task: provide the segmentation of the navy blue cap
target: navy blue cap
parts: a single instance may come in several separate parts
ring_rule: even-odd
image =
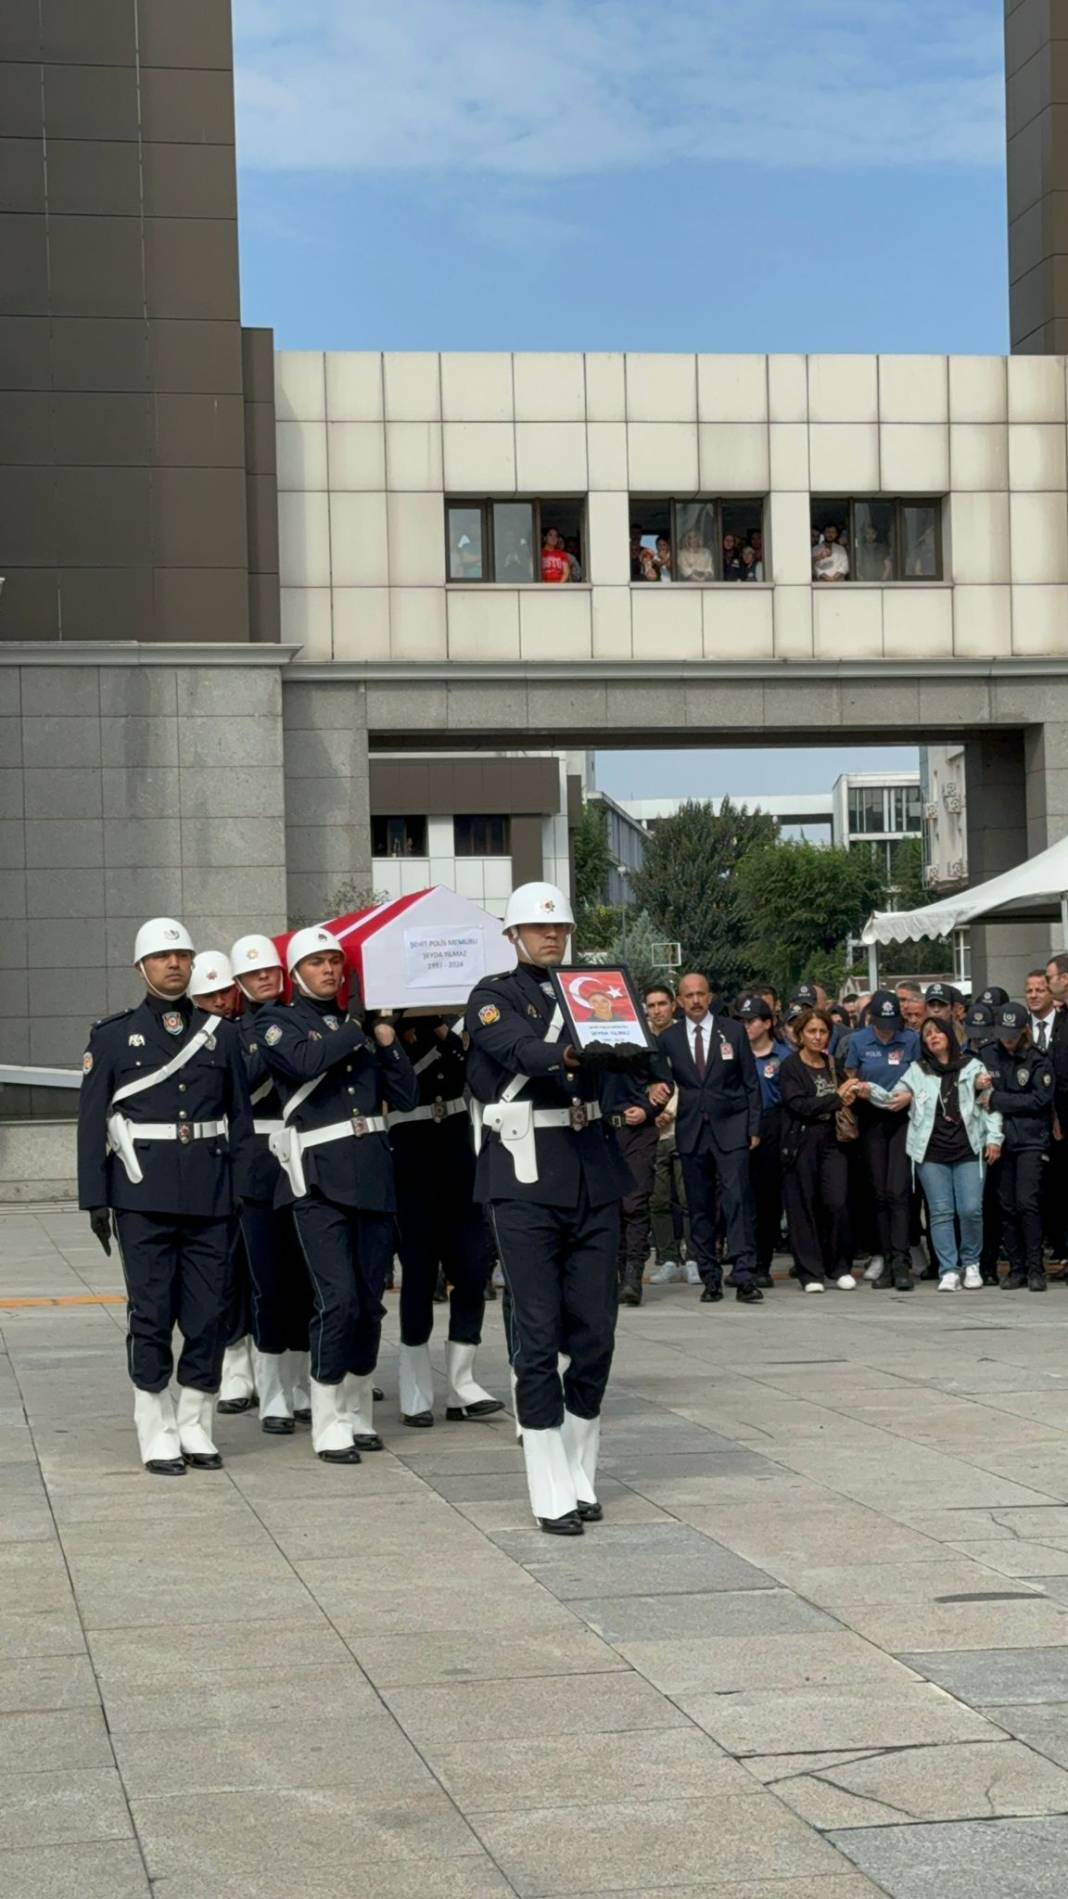
[[[880,989],[873,994],[868,1010],[868,1020],[870,1025],[895,1025],[902,1020],[900,1003],[896,993],[890,990]]]
[[[743,997],[737,1006],[736,1011],[737,1018],[744,1021],[758,1018],[770,1021],[774,1020],[774,1010],[763,996],[753,993]]]
[[[799,1004],[805,1007],[811,1007],[818,1004],[818,996],[816,988],[812,984],[803,983],[797,987],[790,999],[791,1004]]]
[[[952,1006],[955,994],[952,985],[937,982],[928,986],[925,992],[924,1000],[928,1005],[932,1001]]]
[[[998,1008],[1009,1002],[1010,998],[1007,991],[997,985],[986,988],[982,991],[978,999],[983,1004]]]
[[[1029,1012],[1024,1004],[1009,1002],[998,1008],[996,1016],[996,1026],[999,1034],[1003,1031],[1010,1031],[1018,1034],[1028,1028],[1030,1019]]]
[[[964,1026],[968,1035],[976,1035],[985,1033],[994,1027],[995,1010],[989,1005],[981,1001],[972,1005],[965,1018]]]

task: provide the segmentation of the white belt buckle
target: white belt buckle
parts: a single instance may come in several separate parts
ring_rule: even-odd
[[[357,1138],[362,1138],[370,1131],[368,1125],[367,1118],[361,1115],[355,1113],[351,1116],[353,1132]]]
[[[582,1101],[573,1101],[569,1107],[570,1123],[573,1131],[582,1131],[588,1124],[588,1116],[586,1103]]]
[[[192,1143],[194,1138],[194,1129],[191,1123],[178,1123],[176,1131],[179,1144],[184,1145],[188,1145]]]

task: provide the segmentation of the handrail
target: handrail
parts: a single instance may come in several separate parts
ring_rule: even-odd
[[[80,1088],[83,1079],[81,1070],[67,1070],[56,1068],[0,1064],[0,1088],[6,1085],[11,1086],[37,1087],[73,1090]]]

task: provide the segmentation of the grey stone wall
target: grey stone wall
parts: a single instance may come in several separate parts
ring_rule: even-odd
[[[287,682],[283,696],[285,769],[287,897],[291,921],[315,921],[334,913],[334,896],[341,885],[372,885],[366,691],[361,685],[340,681]]]

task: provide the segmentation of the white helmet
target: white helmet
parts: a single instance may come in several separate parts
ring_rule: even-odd
[[[287,946],[287,972],[291,977],[300,961],[312,954],[333,951],[344,954],[341,943],[324,925],[306,927],[295,932]]]
[[[230,959],[235,978],[263,969],[282,968],[281,958],[273,942],[268,936],[259,934],[247,934],[233,944]]]
[[[519,926],[559,924],[574,928],[574,918],[569,900],[559,887],[541,881],[526,883],[513,891],[509,897],[503,924],[504,932]]]
[[[174,918],[158,917],[146,921],[138,930],[135,940],[133,960],[135,966],[140,964],[145,957],[177,950],[193,953],[194,947],[192,939],[184,926]]]
[[[222,952],[208,950],[195,954],[190,978],[186,993],[191,997],[209,994],[233,987],[234,975],[229,958]]]

